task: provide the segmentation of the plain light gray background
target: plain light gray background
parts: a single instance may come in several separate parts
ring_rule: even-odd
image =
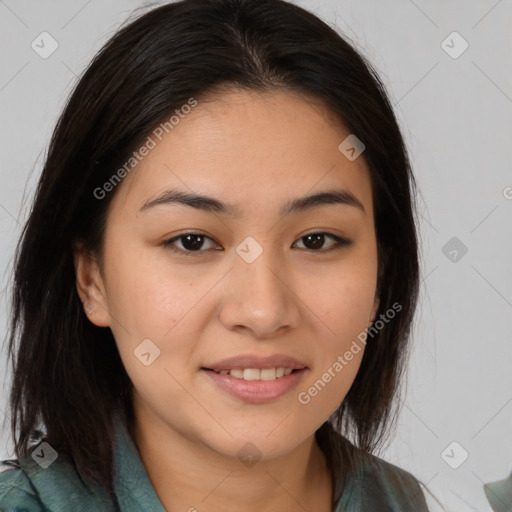
[[[512,468],[512,340],[512,174],[511,170],[512,80],[510,64],[512,7],[511,0],[468,1],[374,0],[303,0],[296,3],[311,10],[346,34],[375,66],[391,94],[409,148],[420,191],[422,270],[421,300],[414,331],[414,346],[408,376],[407,393],[395,439],[380,456],[406,469],[427,484],[448,510],[490,512],[481,484],[505,478]],[[48,1],[0,0],[0,109],[2,113],[0,189],[0,269],[2,273],[0,303],[0,332],[2,343],[6,336],[10,273],[15,243],[22,227],[55,122],[74,83],[97,50],[141,2],[130,0],[66,0]],[[45,30],[59,43],[56,51],[44,60],[30,45]],[[6,411],[9,379],[4,348],[0,361],[3,388],[0,392],[0,413]],[[13,455],[8,432],[0,433],[0,458]],[[442,510],[429,499],[431,511]],[[461,465],[465,450],[469,456]]]

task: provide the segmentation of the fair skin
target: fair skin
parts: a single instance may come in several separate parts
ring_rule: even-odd
[[[313,434],[343,401],[359,369],[363,349],[306,405],[298,400],[298,394],[311,388],[371,323],[377,311],[377,252],[369,171],[362,156],[350,162],[337,147],[350,133],[322,104],[290,92],[257,93],[234,89],[208,101],[203,100],[151,150],[117,188],[108,213],[102,269],[81,250],[75,253],[78,292],[86,307],[95,309],[89,321],[112,330],[124,365],[134,385],[135,442],[153,486],[167,511],[331,511],[333,479]],[[283,354],[296,358],[306,366],[296,386],[278,398],[255,404],[228,394],[205,374],[204,366],[238,354],[266,355]],[[142,204],[169,189],[209,196],[238,207],[241,217],[176,204],[162,204],[140,211]],[[326,204],[280,216],[279,209],[289,201],[320,192],[342,189],[351,193],[366,210],[346,204]],[[133,353],[145,338],[157,346],[161,354],[147,367]],[[263,250],[250,264],[235,249],[250,235]],[[237,453],[250,441],[261,457],[253,466],[244,465]],[[203,242],[178,238],[173,245],[181,254],[173,252],[162,243],[185,232],[204,234]],[[305,235],[317,231],[349,239],[353,243],[329,251],[337,242],[328,235],[308,241]]]

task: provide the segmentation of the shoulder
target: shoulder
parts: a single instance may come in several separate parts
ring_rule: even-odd
[[[368,505],[379,497],[384,500],[388,510],[395,511],[400,511],[428,512],[428,509],[423,492],[418,480],[409,472],[374,455],[369,455],[367,462],[364,466],[363,471],[363,479],[362,486],[365,490],[366,498]]]
[[[331,424],[327,423],[318,433],[318,439],[321,445],[326,451],[327,457],[335,468],[343,467],[344,459],[353,461],[353,471],[344,483],[340,478],[335,480],[336,511],[355,512],[377,511],[382,512],[429,512],[423,491],[418,480],[409,472],[371,453],[361,450],[334,429]],[[335,474],[340,470],[335,469]]]
[[[76,471],[73,464],[66,457],[59,454],[59,458],[47,467],[42,467],[29,456],[25,458],[0,462],[0,512],[41,512],[49,510],[63,510],[77,512],[110,512],[112,509],[108,500],[103,491],[97,487],[91,487],[85,484]]]
[[[0,512],[15,512],[19,511],[32,512],[43,512],[42,504],[38,498],[37,494],[25,472],[17,465],[5,464],[8,461],[0,461]]]

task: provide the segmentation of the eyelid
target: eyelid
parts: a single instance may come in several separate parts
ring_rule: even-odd
[[[340,249],[340,248],[352,245],[353,241],[347,238],[335,234],[325,230],[314,230],[307,233],[297,238],[297,241],[301,239],[311,235],[320,234],[324,235],[328,238],[333,239],[336,243],[332,244],[332,245],[325,249],[315,250],[306,248],[302,249],[314,253],[326,253],[332,250]]]
[[[199,231],[191,231],[187,232],[183,232],[176,235],[169,239],[163,241],[162,244],[164,248],[185,256],[196,256],[207,251],[202,249],[196,251],[192,251],[181,249],[173,245],[173,242],[178,241],[179,239],[188,235],[198,235],[203,237],[213,242],[217,243],[213,238]]]
[[[337,242],[325,249],[321,249],[317,250],[305,248],[299,248],[300,250],[307,251],[311,253],[317,253],[322,254],[349,246],[353,244],[353,240],[340,236],[325,230],[318,229],[316,230],[310,231],[298,237],[294,244],[301,239],[311,235],[320,234],[326,235],[326,237],[331,238]],[[162,242],[164,248],[185,256],[197,256],[207,251],[207,250],[200,249],[196,251],[184,250],[173,245],[174,242],[187,235],[198,235],[216,243],[217,243],[213,238],[199,231],[189,231],[180,233]]]

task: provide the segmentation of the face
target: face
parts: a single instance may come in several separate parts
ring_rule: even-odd
[[[90,320],[112,330],[122,361],[134,386],[133,398],[136,417],[164,425],[167,430],[233,458],[248,441],[255,445],[263,458],[277,457],[293,450],[312,435],[342,402],[358,371],[365,346],[357,338],[370,324],[376,312],[377,256],[370,177],[363,155],[350,161],[337,147],[350,133],[323,105],[290,92],[259,93],[233,90],[208,101],[201,101],[168,132],[155,139],[157,143],[118,186],[109,209],[101,273],[79,253],[75,260],[79,293],[84,302],[96,309]],[[162,197],[167,192],[213,197],[216,202],[195,200],[192,205]],[[306,197],[327,192],[337,195],[338,200],[295,203]]]

